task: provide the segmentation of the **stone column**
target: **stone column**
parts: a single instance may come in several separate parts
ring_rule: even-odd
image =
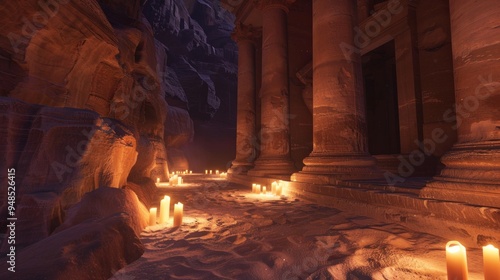
[[[246,26],[241,23],[238,23],[232,35],[233,40],[237,41],[238,47],[238,86],[236,148],[236,158],[233,160],[232,165],[228,172],[235,174],[244,174],[253,167],[253,163],[256,157],[256,146],[257,142],[255,128],[255,94],[256,88],[255,73],[255,45],[256,41],[261,34],[260,30],[251,26]]]
[[[358,23],[359,23],[363,21],[370,16],[371,0],[357,0],[357,7]]]
[[[376,168],[376,160],[367,153],[367,143],[364,98],[362,83],[360,57],[359,53],[344,53],[342,46],[348,45],[353,46],[355,14],[354,0],[337,0],[333,6],[330,0],[313,0],[313,151],[304,161],[305,166],[301,172],[292,175],[292,180],[316,183],[333,183],[340,179],[355,179],[381,177],[381,173]]]
[[[456,125],[458,140],[450,152],[444,155],[441,160],[445,167],[438,176],[420,192],[423,197],[462,202],[478,205],[495,207],[500,208],[500,39],[500,16],[500,6],[496,0],[488,0],[476,2],[463,0],[450,1],[450,12],[455,86],[456,118]],[[443,118],[449,122],[455,120],[451,108],[443,113]],[[445,141],[448,136],[445,132],[440,134],[437,141]]]
[[[289,178],[289,175],[295,171],[294,165],[290,158],[289,113],[288,56],[287,31],[287,21],[288,5],[296,0],[256,0],[257,8],[262,10],[263,25],[262,30],[262,79],[260,92],[261,106],[260,156],[255,162],[255,168],[247,173],[252,176],[265,176],[284,177]]]

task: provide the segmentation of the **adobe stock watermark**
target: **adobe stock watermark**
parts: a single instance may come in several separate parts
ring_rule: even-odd
[[[378,36],[383,30],[389,26],[394,16],[404,11],[404,8],[399,0],[390,0],[387,4],[386,8],[380,10],[376,12],[371,16],[369,21],[364,25],[364,30],[357,26],[353,28],[355,33],[353,42],[354,46],[345,42],[341,42],[339,45],[344,55],[347,60],[351,60],[352,53],[361,54],[361,49],[369,45],[372,39]]]
[[[327,244],[320,242],[319,247],[314,250],[311,256],[308,256],[303,259],[300,264],[292,267],[281,275],[280,279],[285,280],[295,280],[304,279],[304,276],[312,273],[316,271],[327,262],[329,258],[334,252],[335,247],[328,247]]]
[[[419,148],[414,149],[409,155],[408,161],[401,155],[398,156],[399,163],[398,168],[398,175],[388,171],[383,174],[387,183],[392,186],[398,183],[402,183],[415,172],[415,168],[420,166],[425,163],[426,158],[430,156],[435,152],[437,144],[444,143],[449,137],[442,128],[434,128],[429,137],[420,142],[417,138],[414,142]],[[493,94],[500,86],[500,82],[493,81],[493,77],[491,73],[487,78],[481,75],[478,78],[480,83],[475,89],[473,95],[468,96],[443,113],[443,120],[448,123],[457,122],[452,127],[453,130],[457,130],[461,126],[463,119],[467,119],[474,112],[480,107],[480,101],[484,100]]]
[[[9,32],[8,37],[12,47],[15,53],[22,53],[22,46],[27,46],[32,37],[36,34],[37,31],[43,28],[48,24],[49,20],[55,16],[59,11],[60,5],[64,5],[70,2],[72,0],[39,0],[37,3],[40,10],[33,14],[30,18],[22,17],[23,24],[21,28],[20,33]]]

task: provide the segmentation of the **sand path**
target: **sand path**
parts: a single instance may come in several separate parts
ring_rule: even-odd
[[[110,279],[184,279],[188,280],[203,279],[264,279],[268,280],[295,279],[406,279],[446,279],[445,246],[447,240],[420,232],[411,231],[399,224],[379,222],[367,217],[345,212],[283,197],[253,194],[245,187],[217,179],[211,179],[198,176],[186,177],[187,185],[180,187],[167,187],[160,190],[161,198],[165,193],[171,196],[172,205],[178,201],[183,202],[185,211],[184,224],[179,228],[172,228],[168,225],[159,225],[146,228],[141,237],[147,251],[140,259],[119,271]],[[468,249],[470,279],[482,279],[482,257],[480,249]]]

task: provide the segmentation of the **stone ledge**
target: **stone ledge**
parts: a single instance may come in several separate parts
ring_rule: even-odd
[[[293,198],[303,199],[321,205],[335,208],[348,212],[354,212],[358,215],[364,215],[384,221],[400,223],[413,230],[421,231],[451,239],[458,239],[463,243],[472,246],[484,245],[489,242],[500,246],[500,208],[485,207],[449,201],[420,198],[416,187],[405,190],[403,186],[394,187],[377,184],[370,182],[349,182],[341,181],[334,185],[318,185],[295,182],[289,182],[285,194]],[[269,185],[277,179],[230,174],[227,180],[247,186],[250,190],[252,182],[264,185]]]

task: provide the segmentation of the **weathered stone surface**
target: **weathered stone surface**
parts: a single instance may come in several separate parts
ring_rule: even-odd
[[[125,213],[119,213],[95,220],[87,220],[74,226],[59,232],[27,248],[16,252],[16,267],[15,278],[20,280],[27,279],[73,279],[77,280],[90,279],[108,279],[116,271],[140,257],[144,251],[143,247],[133,228],[130,216]],[[0,279],[13,279],[13,273],[7,270],[6,258],[2,258],[0,266]]]
[[[285,4],[292,1],[259,1],[258,5],[265,6],[263,11],[262,42],[262,83],[259,95],[261,102],[260,154],[258,158],[255,162],[255,167],[248,173],[257,176],[282,175],[289,176],[296,168],[291,160],[290,153],[289,96],[288,59],[287,14]]]
[[[186,95],[191,115],[195,118],[211,119],[217,111],[220,105],[220,95],[224,95],[223,91],[216,94],[215,75],[236,74],[235,64],[236,60],[235,43],[230,41],[229,35],[232,28],[229,14],[221,10],[214,1],[173,1],[148,1],[144,8],[145,15],[151,21],[156,37],[168,50],[168,67],[165,71],[168,80],[172,80],[172,68],[175,73]],[[175,93],[179,92],[174,83],[168,83],[174,86],[174,92],[167,94],[179,97],[183,102],[183,95]],[[225,23],[230,27],[220,26],[214,23]],[[225,16],[216,20],[217,13]],[[209,71],[215,67],[216,72]],[[225,63],[229,59],[231,63]],[[233,93],[236,88],[232,87]],[[227,79],[223,83],[228,83]]]
[[[189,169],[189,163],[184,151],[185,146],[193,140],[194,134],[194,125],[187,110],[171,106],[169,108],[167,120],[165,126],[165,134],[164,138],[168,152],[168,161],[172,171]]]
[[[129,217],[128,224],[138,236],[148,224],[149,215],[149,211],[139,199],[134,190],[129,188],[122,189],[102,187],[94,191],[85,194],[82,200],[67,210],[64,219],[64,223],[55,230],[54,234],[90,220],[91,221],[99,220],[122,212],[127,213]]]
[[[140,202],[148,209],[155,206],[158,199],[157,192],[158,190],[156,186],[155,181],[147,177],[143,177],[142,179],[136,181],[136,183],[128,182],[124,189],[129,189],[133,191],[137,196]]]
[[[61,219],[61,212],[79,201],[84,194],[102,186],[119,187],[126,185],[127,177],[137,157],[136,142],[132,132],[116,121],[99,117],[97,113],[87,110],[32,105],[10,98],[0,97],[2,124],[1,133],[7,136],[2,146],[6,160],[0,163],[4,169],[16,168],[16,194],[18,205],[17,217],[21,220],[18,235],[20,244],[24,246],[48,236]],[[1,213],[5,214],[7,210],[6,192],[1,192]],[[0,176],[2,184],[7,184],[6,172]]]
[[[62,107],[90,109],[102,116],[115,118],[129,127],[138,128],[138,133],[162,139],[166,103],[160,92],[160,85],[157,78],[155,48],[151,27],[140,13],[140,1],[99,1],[93,0],[52,2],[48,7],[44,1],[26,1],[9,3],[2,11],[1,23],[4,27],[0,33],[0,46],[4,63],[0,65],[2,73],[8,73],[11,78],[2,80],[2,95],[17,98],[30,103]]]
[[[457,123],[454,127],[457,131],[458,141],[449,152],[444,155],[441,160],[445,167],[437,177],[421,193],[422,197],[456,201],[500,208],[500,163],[499,159],[500,153],[500,88],[498,78],[500,71],[500,42],[497,38],[499,33],[497,28],[491,28],[500,25],[500,21],[497,15],[500,11],[500,7],[493,1],[483,1],[478,5],[465,1],[449,2],[450,8],[451,31],[455,88],[455,100],[456,116],[452,116]],[[482,18],[478,21],[470,22],[469,18]]]
[[[375,159],[369,156],[367,147],[366,118],[364,96],[362,90],[362,80],[359,54],[352,54],[347,60],[340,45],[333,42],[346,42],[351,45],[354,39],[351,31],[353,27],[354,10],[351,1],[337,1],[335,9],[326,1],[314,1],[313,6],[313,111],[313,150],[309,157],[304,160],[305,166],[301,172],[293,175],[295,180],[322,183],[331,183],[331,178],[344,179],[380,177],[380,173],[375,166]],[[339,30],[331,29],[332,24],[344,27]]]
[[[256,134],[256,115],[255,111],[256,89],[255,53],[256,41],[260,35],[259,29],[258,29],[238,23],[232,36],[237,41],[239,50],[238,73],[238,110],[237,117],[236,158],[232,162],[230,173],[245,173],[253,167],[253,162],[256,156],[256,150],[255,148],[257,139]]]
[[[172,147],[167,150],[170,165],[175,164],[171,169],[185,168],[201,170],[207,167],[205,162],[215,162],[207,148],[205,137],[216,137],[218,142],[234,142],[234,136],[227,138],[234,129],[236,110],[236,97],[237,49],[235,43],[229,38],[233,28],[234,16],[220,7],[218,0],[176,0],[162,1],[156,0],[145,2],[144,13],[152,25],[157,42],[158,67],[164,95],[170,107],[177,107],[188,111],[190,116],[196,123],[196,127],[203,127],[207,121],[213,122],[217,129],[224,130],[224,134],[207,133],[203,130],[197,130],[197,136],[189,149],[196,147],[196,154],[191,156],[185,154],[184,150]],[[228,162],[232,158],[232,153],[227,153],[225,146],[217,147],[211,147],[218,150],[219,162]],[[167,146],[171,145],[170,141],[166,140]],[[224,165],[218,163],[219,169]]]

